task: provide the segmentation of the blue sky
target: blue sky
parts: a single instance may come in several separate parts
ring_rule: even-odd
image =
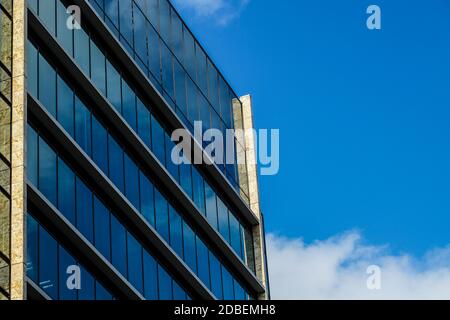
[[[252,93],[256,126],[260,128],[279,128],[281,135],[280,173],[273,177],[261,177],[262,207],[265,213],[268,232],[290,239],[302,239],[304,246],[354,230],[360,237],[359,241],[371,246],[388,246],[389,254],[422,257],[436,248],[446,247],[450,241],[450,3],[445,0],[384,1],[282,0],[278,1],[254,0],[248,2],[209,0],[238,8],[239,13],[222,24],[220,6],[207,14],[197,14],[194,7],[204,5],[205,1],[191,0],[179,10],[238,94]],[[382,31],[369,31],[366,27],[366,8],[372,4],[380,5],[382,12]]]

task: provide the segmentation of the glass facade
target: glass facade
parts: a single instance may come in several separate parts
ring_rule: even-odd
[[[81,233],[141,294],[147,296],[163,297],[169,299],[173,298],[172,291],[164,287],[164,292],[160,292],[158,287],[145,287],[149,292],[144,292],[144,277],[156,278],[158,274],[147,274],[154,269],[146,269],[142,260],[144,256],[148,260],[153,259],[159,269],[163,269],[152,256],[136,239],[113,212],[108,207],[53,149],[34,128],[28,125],[28,136],[27,147],[29,151],[27,163],[31,169],[38,168],[38,172],[33,173],[37,180],[31,181],[43,194]],[[27,272],[37,284],[53,298],[58,299],[57,269],[58,262],[48,264],[48,260],[56,261],[57,243],[51,236],[46,233],[44,239],[33,234],[33,227],[28,227],[28,257]],[[164,270],[168,283],[176,282]],[[40,255],[45,255],[45,259],[33,259]],[[30,219],[27,224],[32,223],[34,219]]]
[[[27,68],[27,89],[31,99],[38,101],[133,207],[140,216],[152,226],[164,241],[217,299],[234,300],[254,299],[254,288],[237,272],[243,265],[233,268],[231,263],[239,263],[222,254],[212,242],[211,237],[194,224],[186,211],[154,177],[156,173],[146,166],[104,114],[74,76],[57,61],[39,34],[30,32],[26,46]],[[187,127],[193,131],[193,122],[202,120],[204,131],[214,127],[224,131],[240,125],[234,119],[241,119],[242,104],[172,6],[168,0],[87,0],[131,57]],[[171,160],[172,149],[171,132],[144,94],[133,84],[135,80],[88,22],[82,22],[82,29],[71,30],[66,26],[67,14],[64,0],[28,0],[28,7],[70,57],[122,120],[134,131],[148,151],[156,158],[210,224],[255,276],[256,272],[252,227],[235,212],[201,171],[201,167],[188,164],[176,165]],[[170,267],[159,262],[158,252],[143,245],[142,241],[109,203],[111,198],[89,183],[77,168],[77,160],[59,150],[47,128],[40,128],[44,125],[31,116],[27,128],[27,182],[36,187],[129,283],[148,300],[188,300],[198,294],[180,285],[179,273],[172,276]],[[63,241],[54,237],[39,218],[40,212],[29,212],[27,220],[27,276],[53,299],[72,300],[111,300],[115,291],[105,287],[79,262],[79,258],[61,245]],[[247,191],[241,189],[239,178],[241,169],[236,162],[230,165],[217,165],[231,184],[248,204]],[[76,265],[82,269],[84,290],[73,291],[66,288],[67,267]],[[9,155],[3,147],[0,159],[0,177],[9,176]],[[2,86],[1,103],[3,124],[4,110],[10,110],[10,95]],[[9,191],[6,184],[0,190],[8,207],[0,217],[9,217]],[[236,139],[233,143],[237,154],[242,154],[245,149]],[[0,246],[0,258],[8,265],[9,259]],[[0,283],[0,296],[8,297],[8,290]],[[8,74],[7,62],[2,56],[2,73]],[[2,6],[2,13],[9,14]]]
[[[30,41],[28,47],[28,57],[29,61],[28,78],[30,88],[39,88],[36,92],[30,91],[57,120],[79,145],[93,160],[135,207],[139,211],[145,216],[152,225],[155,220],[157,229],[168,243],[168,232],[166,227],[165,218],[161,221],[157,209],[155,218],[144,212],[141,207],[147,208],[146,204],[140,204],[147,200],[148,191],[141,188],[139,178],[147,185],[153,185],[150,180],[129,156],[126,151],[109,132],[91,110],[81,100],[75,91],[71,88],[57,71],[37,49]],[[249,267],[254,273],[254,261],[248,254],[253,251],[253,241],[247,241],[246,237],[251,237],[251,233],[226,206],[196,169],[192,166],[185,165],[181,167],[170,165],[171,161],[166,161],[167,167],[179,184],[191,198],[199,210],[216,230],[220,232],[236,253]],[[167,145],[170,140],[166,135],[157,121],[150,112],[139,100],[124,81],[118,79],[111,82],[122,83],[122,96],[120,104],[122,111],[128,109],[128,114],[133,114],[135,127],[141,126],[140,134],[147,136],[152,143],[148,146],[162,162],[165,158]],[[49,99],[49,93],[59,99]],[[143,118],[137,118],[137,114],[142,114]],[[218,220],[225,222],[219,226]],[[140,104],[142,109],[136,110]],[[109,79],[107,74],[104,80]],[[45,90],[40,89],[45,86]]]
[[[0,3],[0,300],[9,299],[10,289],[10,236],[11,192],[10,188],[11,182],[11,113],[12,93],[11,89],[12,67],[12,0],[1,0]]]

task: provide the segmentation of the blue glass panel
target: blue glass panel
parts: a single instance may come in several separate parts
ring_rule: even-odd
[[[209,251],[207,247],[205,245],[202,240],[197,237],[196,238],[197,254],[198,266],[198,270],[197,274],[202,281],[205,285],[205,286],[209,288],[210,286],[209,262]]]
[[[38,225],[35,219],[29,214],[27,214],[27,265],[26,263],[27,276],[36,283],[38,283]]]
[[[144,270],[144,295],[147,300],[158,300],[158,285],[157,268],[157,264],[153,257],[144,250],[143,254]]]
[[[108,134],[104,127],[99,122],[93,115],[92,117],[92,143],[94,147],[92,151],[92,157],[94,161],[105,174],[108,175]]]
[[[40,0],[39,7],[39,16],[44,23],[45,25],[52,35],[55,35],[56,27],[55,15],[56,9],[55,4],[55,0]],[[44,3],[45,1],[45,5],[44,7]]]
[[[93,82],[97,88],[100,92],[106,95],[106,81],[105,76],[106,78],[105,71],[105,56],[95,44],[91,39],[90,45],[91,55],[91,78]]]
[[[136,99],[135,94],[124,80],[122,78],[122,109],[124,118],[127,122],[133,129],[135,131],[137,131],[136,118]]]
[[[146,20],[143,14],[139,8],[135,5],[133,5],[134,30],[135,46],[136,53],[137,53],[140,60],[146,65],[148,64],[147,42],[146,37]]]
[[[192,187],[191,166],[187,164],[182,164],[179,166],[180,176],[180,184],[184,191],[185,191],[189,198],[193,198]]]
[[[212,189],[207,182],[204,183],[205,187],[206,211],[207,218],[210,224],[216,229],[218,228],[217,208],[216,205],[216,195]]]
[[[173,282],[173,299],[176,300],[186,300],[186,294],[184,290],[174,281]]]
[[[67,271],[69,266],[73,266],[77,265],[75,259],[63,248],[59,245],[59,300],[77,300],[77,289],[69,289],[67,285],[67,281],[69,277],[73,273],[68,274]]]
[[[155,210],[156,224],[156,228],[159,234],[165,239],[167,243],[170,243],[169,234],[169,228],[168,221],[169,223],[168,212],[168,205],[166,200],[161,194],[158,190],[155,189]]]
[[[57,118],[59,123],[60,123],[70,136],[74,138],[74,94],[72,90],[63,79],[58,76],[57,81],[57,88],[58,92],[57,99]]]
[[[229,214],[227,208],[220,198],[217,198],[218,217],[219,221],[219,231],[220,233],[229,244],[230,241],[229,218],[228,216]]]
[[[97,281],[95,283],[95,293],[96,300],[105,301],[113,300],[112,299],[112,297],[110,293]]]
[[[57,205],[56,178],[56,162],[57,160],[56,155],[46,142],[41,138],[39,138],[39,189],[43,194],[52,204]]]
[[[119,26],[119,10],[118,6],[119,0],[105,0],[105,12],[108,17],[115,26],[117,29]]]
[[[124,154],[125,180],[125,195],[134,207],[139,211],[139,207],[140,203],[139,198],[139,171],[137,167],[133,161],[129,158],[127,154]]]
[[[169,205],[170,231],[170,244],[172,249],[177,253],[180,258],[183,258],[183,245],[182,224],[182,220],[181,216],[177,213],[175,209],[170,206]]]
[[[38,54],[37,50],[31,42],[27,40],[27,90],[36,98],[38,98]]]
[[[222,266],[222,271],[223,291],[223,299],[226,300],[233,300],[235,299],[234,294],[234,290],[233,279],[230,273]]]
[[[240,226],[239,222],[235,217],[234,215],[230,213],[229,216],[230,225],[231,245],[236,253],[240,256],[242,256],[241,249],[242,249],[241,242],[241,237]]]
[[[76,180],[76,201],[77,227],[80,232],[85,236],[88,241],[93,242],[93,215],[92,211],[93,207],[93,196],[91,192],[83,182],[77,177]]]
[[[163,44],[162,47],[162,74],[163,84],[164,90],[168,93],[170,97],[174,100],[174,91],[173,76],[173,72],[172,55],[167,47]]]
[[[198,108],[197,94],[197,90],[192,80],[188,78],[187,81],[187,114],[188,118],[191,122],[192,124],[195,120],[196,121],[200,120]]]
[[[62,44],[62,46],[71,57],[73,53],[73,31],[67,27],[67,21],[69,17],[66,11],[66,7],[62,3],[61,1],[56,1],[57,19],[57,37],[58,41]]]
[[[176,101],[178,108],[182,111],[185,116],[188,116],[187,106],[186,85],[186,81],[185,77],[186,75],[184,69],[183,70],[181,66],[176,60],[174,63],[174,71],[175,85],[176,97]]]
[[[142,172],[140,172],[140,199],[141,205],[140,207],[141,213],[148,222],[153,226],[155,226],[154,200],[154,192],[152,184]]]
[[[35,130],[28,125],[27,128],[27,178],[34,186],[38,187],[38,136]]]
[[[178,168],[179,166],[175,164],[173,160],[178,161],[178,158],[172,159],[172,152],[175,146],[174,142],[171,139],[169,135],[165,134],[166,144],[166,167],[173,179],[174,178],[179,184],[179,177]]]
[[[203,179],[198,172],[193,166],[192,168],[192,178],[193,186],[194,202],[202,214],[205,215],[205,199]]]
[[[127,233],[127,245],[128,267],[128,279],[133,286],[140,292],[143,292],[142,261],[142,247],[133,236],[129,233]]]
[[[58,159],[58,209],[74,226],[76,222],[75,213],[75,176],[72,170],[67,166],[63,160]]]
[[[152,150],[153,152],[162,164],[165,165],[165,149],[164,145],[165,141],[165,137],[163,129],[157,120],[152,116]]]
[[[235,296],[235,300],[246,300],[246,295],[245,291],[241,286],[235,279],[234,282],[234,286]]]
[[[137,103],[138,125],[138,135],[147,146],[150,150],[151,148],[151,126],[150,128],[151,119],[150,112],[146,107],[141,101],[138,97],[137,99]]]
[[[39,286],[53,299],[57,299],[58,289],[58,274],[57,255],[57,251],[58,247],[56,242],[53,237],[49,235],[47,231],[41,227],[39,230],[39,253],[40,257],[39,262]]]
[[[39,99],[43,106],[50,112],[52,116],[56,117],[56,75],[55,71],[44,58],[40,54],[39,59]]]
[[[159,5],[160,13],[159,17],[160,19],[160,33],[162,38],[165,39],[170,39],[170,10],[169,3],[166,1],[159,1]]]
[[[110,244],[111,240],[110,227],[110,214],[108,210],[104,205],[98,198],[94,196],[94,237],[94,242],[95,246],[100,253],[110,262],[111,256],[111,251]]]
[[[75,96],[75,134],[76,140],[80,147],[90,156],[91,154],[91,113],[83,103]]]
[[[126,231],[120,222],[116,219],[114,215],[111,215],[111,245],[112,263],[116,268],[122,275],[126,275],[127,273],[126,246]]]
[[[171,300],[173,299],[172,288],[172,280],[166,271],[159,265],[158,264],[159,295],[159,299],[162,300]]]
[[[109,159],[114,159],[114,161],[109,161],[109,176],[112,181],[117,188],[123,192],[124,192],[124,176],[123,151],[114,139],[110,136],[108,136],[108,143]]]
[[[195,234],[188,224],[187,223],[183,221],[183,234],[184,256],[184,260],[193,272],[197,274],[197,263],[196,242],[196,238]]]
[[[74,29],[74,58],[78,65],[85,74],[86,76],[90,76],[89,64],[90,66],[89,59],[89,37],[83,29]]]
[[[161,59],[160,40],[156,32],[152,27],[148,25],[148,39],[149,61],[149,68],[153,76],[157,81],[161,81]]]
[[[133,46],[133,39],[132,6],[132,1],[130,0],[123,0],[119,1],[119,9],[120,15],[119,13],[120,23],[120,30],[121,34],[125,39],[126,40],[128,45]]]
[[[91,275],[87,270],[82,267],[80,267],[81,273],[81,288],[78,292],[78,299],[81,300],[94,300],[95,298],[95,281]]]
[[[122,114],[121,99],[121,80],[120,75],[116,69],[113,67],[107,59],[107,97],[110,103],[111,103],[118,113]]]
[[[222,284],[221,269],[221,265],[217,258],[212,254],[210,252],[209,258],[210,264],[211,286],[211,290],[217,299],[222,300],[223,298],[223,289]]]

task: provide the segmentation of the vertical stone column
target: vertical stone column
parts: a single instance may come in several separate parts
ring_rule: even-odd
[[[268,299],[267,288],[268,283],[266,266],[265,247],[263,222],[261,215],[259,190],[257,166],[256,150],[253,121],[252,100],[250,95],[239,98],[242,104],[241,116],[235,109],[235,122],[240,120],[240,124],[236,126],[244,129],[243,145],[245,149],[246,169],[239,169],[239,176],[241,183],[244,183],[243,189],[248,190],[249,206],[259,220],[259,224],[253,227],[253,236],[254,254],[256,273],[257,277],[266,288],[266,293],[259,296],[258,300],[264,300]]]
[[[27,32],[26,5],[27,1],[23,0],[13,0],[13,31],[12,96],[12,144],[11,163],[12,167],[11,196],[11,300],[21,300],[26,299],[26,72],[25,74],[26,66],[25,60],[26,52],[26,36]]]

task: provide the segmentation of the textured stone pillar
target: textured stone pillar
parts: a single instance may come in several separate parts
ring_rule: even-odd
[[[25,63],[26,49],[26,1],[22,0],[13,0],[13,51],[12,108],[12,142],[11,163],[12,167],[11,198],[11,300],[21,300],[26,298],[26,190],[26,84]]]
[[[253,240],[255,267],[257,277],[266,288],[268,283],[265,259],[264,236],[264,229],[261,215],[259,191],[257,165],[255,139],[253,132],[253,123],[252,100],[250,95],[239,98],[242,104],[241,108],[234,102],[234,108],[235,124],[236,128],[243,128],[245,133],[241,143],[245,149],[245,168],[239,167],[239,176],[242,189],[248,191],[249,206],[261,223],[253,228]],[[267,289],[266,293],[259,296],[258,300],[264,300],[268,299]],[[240,155],[238,150],[238,159],[242,160],[244,155]]]

